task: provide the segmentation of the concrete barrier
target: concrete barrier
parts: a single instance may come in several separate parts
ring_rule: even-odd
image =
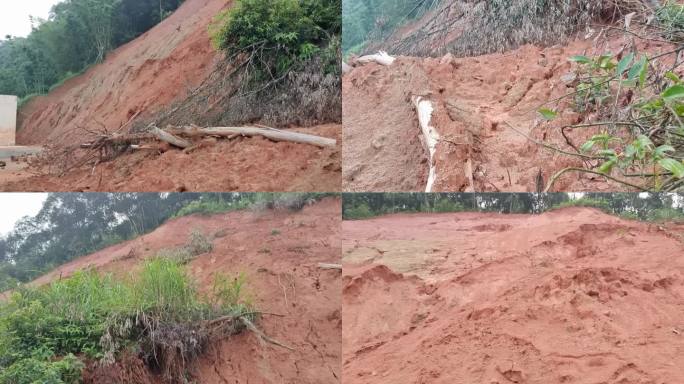
[[[16,143],[16,130],[17,108],[17,97],[15,96],[0,95],[0,146],[14,146]]]

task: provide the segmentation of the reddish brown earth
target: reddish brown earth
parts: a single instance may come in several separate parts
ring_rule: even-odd
[[[562,125],[595,121],[595,116],[584,116],[574,112],[570,100],[549,103],[546,107],[561,111],[559,117],[551,123],[545,122],[537,112],[541,106],[573,91],[565,76],[574,73],[576,66],[567,61],[569,57],[580,54],[595,56],[609,52],[617,53],[632,42],[630,37],[611,36],[598,42],[579,38],[566,44],[546,48],[529,45],[501,54],[456,58],[448,54],[440,58],[399,57],[393,65],[388,67],[373,63],[358,66],[343,78],[343,117],[344,121],[343,174],[343,190],[348,191],[425,191],[429,166],[427,156],[419,137],[421,133],[411,96],[421,96],[433,103],[432,124],[441,136],[434,161],[438,175],[432,191],[537,191],[537,174],[541,170],[545,181],[561,169],[585,165],[579,159],[544,148],[527,139],[523,134],[570,152],[575,151],[559,132]],[[571,173],[560,178],[553,190],[594,191],[618,191],[627,188],[593,175]],[[568,138],[578,148],[598,129],[568,129]],[[665,43],[638,44],[640,52],[662,52],[670,48]]]
[[[613,384],[679,384],[684,380],[684,226],[671,224],[652,224],[623,220],[589,208],[568,208],[539,215],[503,215],[478,213],[393,215],[364,221],[342,222],[344,275],[343,302],[343,370],[346,383],[436,383],[537,384],[560,383]]]
[[[188,0],[168,18],[138,38],[109,53],[105,61],[88,69],[84,74],[71,79],[47,95],[35,98],[20,110],[17,143],[21,145],[48,145],[52,148],[61,148],[90,140],[95,132],[127,130],[139,121],[148,121],[160,112],[186,97],[209,77],[217,64],[226,58],[212,47],[207,29],[215,16],[233,3],[226,0]],[[259,138],[222,141],[210,148],[202,148],[188,155],[173,150],[162,154],[154,150],[145,150],[126,154],[109,163],[79,167],[60,178],[44,169],[0,170],[0,190],[17,191],[168,191],[188,189],[199,191],[339,190],[341,182],[341,147],[323,150],[308,145],[273,142]],[[338,139],[342,128],[338,125],[326,125],[295,130]]]
[[[261,137],[214,141],[188,154],[180,150],[161,147],[125,155],[93,167],[85,167],[72,171],[61,177],[47,174],[37,174],[31,168],[14,171],[0,172],[0,191],[80,191],[84,192],[113,191],[126,192],[171,191],[338,191],[341,187],[341,125],[331,124],[313,127],[292,129],[295,131],[338,139],[337,148],[324,148],[285,142],[272,142]]]
[[[264,316],[257,324],[267,335],[296,349],[292,351],[269,345],[262,345],[252,333],[245,333],[223,340],[215,340],[214,344],[200,359],[194,370],[194,375],[198,383],[301,383],[316,384],[341,382],[341,277],[339,271],[321,270],[317,263],[340,263],[341,252],[340,228],[341,204],[339,199],[327,199],[296,213],[267,211],[262,212],[242,211],[210,216],[189,216],[171,220],[151,233],[73,261],[34,281],[34,284],[43,284],[81,269],[94,268],[100,271],[124,274],[135,269],[144,258],[152,256],[161,249],[185,245],[192,229],[198,229],[213,238],[214,250],[199,256],[188,264],[189,271],[198,281],[201,287],[209,287],[214,273],[220,272],[232,275],[246,273],[248,290],[256,306],[263,311],[285,315],[284,317]]]

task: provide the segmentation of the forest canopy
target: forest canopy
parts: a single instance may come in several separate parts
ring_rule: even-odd
[[[523,214],[536,214],[555,209],[573,206],[581,206],[598,208],[608,213],[626,218],[652,221],[665,220],[684,220],[684,200],[682,195],[670,193],[552,193],[537,194],[525,193],[445,193],[424,194],[420,193],[368,193],[369,194],[346,194],[343,203],[343,215],[345,219],[363,219],[386,214],[405,212],[491,212],[506,214],[514,213]]]
[[[161,21],[181,5],[184,0],[65,0],[53,6],[48,20],[32,19],[33,29],[28,37],[0,36],[0,94],[16,95],[22,98],[32,95],[45,93],[70,78],[82,72],[92,64],[102,61],[108,52],[137,37]]]
[[[417,18],[440,4],[443,0],[343,0],[343,50],[345,54],[361,52],[369,40],[379,41],[384,37],[389,36],[396,28],[413,19]]]

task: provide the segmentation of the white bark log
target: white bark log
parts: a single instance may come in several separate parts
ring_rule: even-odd
[[[235,135],[250,136],[262,136],[275,141],[284,141],[314,145],[320,147],[336,147],[337,141],[333,139],[301,133],[270,128],[248,127],[211,127],[207,128],[187,127],[170,128],[170,132],[179,132],[190,136],[195,135],[210,135],[226,137],[230,137]]]

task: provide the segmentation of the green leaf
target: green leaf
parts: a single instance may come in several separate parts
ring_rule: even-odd
[[[588,57],[580,55],[576,55],[578,56],[573,56],[568,59],[569,61],[574,62],[581,64],[590,64],[592,61]]]
[[[684,105],[682,104],[677,104],[673,106],[673,109],[678,116],[684,116]]]
[[[604,56],[600,56],[598,60],[598,64],[601,69],[611,70],[611,69],[615,68],[615,64],[612,60],[612,56],[608,55],[602,55]]]
[[[667,152],[675,152],[675,148],[670,145],[662,145],[658,147],[657,147],[655,151],[655,154],[660,157],[664,157],[665,156]]]
[[[636,141],[634,142],[638,144],[637,148],[650,148],[654,146],[653,142],[651,140],[648,136],[643,135],[639,135]]]
[[[681,81],[679,77],[680,76],[678,76],[672,72],[667,72],[664,76],[675,83],[680,83]]]
[[[678,161],[671,158],[666,158],[658,161],[658,164],[665,169],[671,172],[676,178],[680,179],[684,178],[684,164]]]
[[[639,84],[643,86],[645,84],[648,68],[648,60],[647,56],[643,56],[643,64],[639,73]]]
[[[616,165],[616,161],[615,159],[611,159],[611,160],[604,162],[598,170],[600,172],[605,174],[609,174],[612,170],[615,165]]]
[[[667,100],[665,101],[670,101],[678,99],[684,97],[684,85],[673,85],[665,90],[662,95],[663,99]]]
[[[631,53],[622,58],[618,64],[617,69],[617,74],[620,78],[621,77],[633,60],[635,56],[634,53]]]
[[[538,110],[538,113],[540,113],[544,119],[548,120],[552,120],[557,117],[558,113],[552,110],[546,108],[542,108]]]
[[[605,150],[601,150],[596,153],[600,156],[609,158],[613,158],[617,156],[616,152],[614,150],[610,149],[603,149]]]
[[[646,69],[648,61],[646,56],[641,56],[640,60],[634,64],[628,73],[628,78],[629,80],[633,80],[639,78],[641,78],[641,75]]]
[[[591,140],[593,141],[602,142],[607,142],[611,140],[612,136],[608,135],[610,134],[603,133],[601,134],[597,134],[593,136],[592,136]]]
[[[585,153],[590,151],[593,147],[595,144],[596,143],[592,140],[589,140],[581,146],[580,151]]]
[[[631,145],[627,145],[623,153],[624,156],[628,158],[632,158],[636,153],[637,155],[637,150],[634,146],[634,145],[629,144]]]

